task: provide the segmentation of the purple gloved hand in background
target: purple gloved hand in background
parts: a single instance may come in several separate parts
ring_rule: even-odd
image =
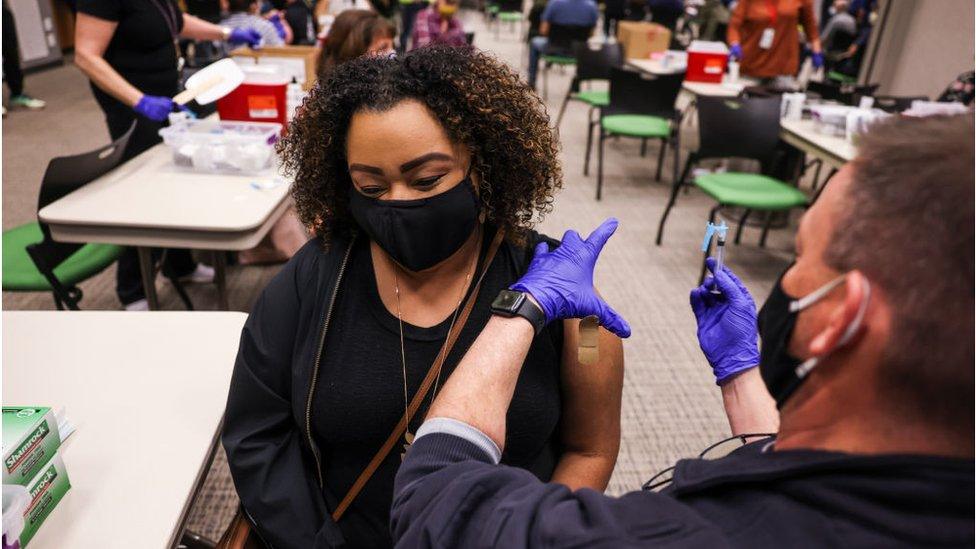
[[[743,52],[740,44],[732,44],[729,49],[729,58],[736,61],[740,61],[742,58]]]
[[[824,66],[824,58],[822,53],[818,52],[814,52],[811,54],[812,66],[816,69],[818,69]]]
[[[727,266],[715,273],[715,258],[708,258],[706,262],[708,269],[714,272],[714,277],[708,277],[701,286],[691,291],[690,302],[698,324],[697,333],[701,349],[709,362],[719,385],[740,372],[758,366],[760,357],[758,343],[757,313],[755,304],[747,289]],[[719,294],[710,293],[713,286],[718,288]]]
[[[135,112],[145,117],[158,122],[167,120],[169,114],[180,108],[170,97],[158,96],[144,95],[133,108]]]
[[[526,272],[521,279],[511,286],[512,290],[527,292],[537,301],[545,314],[548,322],[559,319],[578,318],[596,315],[601,325],[621,338],[629,337],[631,332],[629,324],[597,295],[593,285],[593,275],[596,261],[605,244],[618,226],[617,219],[610,218],[605,221],[585,240],[573,229],[564,234],[560,247],[550,252],[547,243],[543,242],[536,247],[534,256]]]
[[[227,41],[233,44],[247,45],[254,49],[258,48],[261,44],[262,38],[259,32],[251,28],[236,28],[231,31]]]
[[[271,22],[275,29],[279,37],[283,40],[285,40],[287,36],[286,30],[282,22],[280,13],[275,13],[267,19]]]

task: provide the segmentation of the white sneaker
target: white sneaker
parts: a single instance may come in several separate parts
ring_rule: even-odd
[[[180,278],[180,282],[203,283],[213,283],[216,271],[211,267],[198,262],[195,270],[190,274]]]
[[[125,311],[149,311],[149,305],[147,299],[144,298],[125,305]]]

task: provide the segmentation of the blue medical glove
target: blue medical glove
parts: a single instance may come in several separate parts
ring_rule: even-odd
[[[144,95],[133,108],[139,114],[154,121],[166,121],[169,114],[176,111],[179,106],[175,104],[171,98],[163,96],[158,96]]]
[[[616,219],[610,218],[605,221],[585,240],[573,229],[564,234],[560,247],[550,252],[547,243],[543,242],[536,247],[534,256],[526,272],[521,279],[511,286],[512,290],[527,292],[538,302],[546,316],[547,322],[559,319],[578,318],[596,315],[601,325],[621,338],[629,337],[631,330],[628,323],[612,309],[597,295],[593,285],[593,274],[597,258],[607,241],[619,225]]]
[[[824,64],[824,58],[822,53],[818,52],[813,52],[811,56],[812,66],[816,69],[821,68]]]
[[[236,28],[231,31],[227,41],[233,44],[245,44],[255,49],[260,46],[262,38],[259,32],[251,28]]]
[[[721,384],[738,373],[757,366],[759,361],[756,306],[747,289],[727,266],[715,273],[715,258],[707,258],[707,266],[715,275],[706,279],[703,285],[691,291],[690,302],[698,324],[697,334],[701,348],[713,370],[717,384]],[[721,293],[716,295],[710,291],[715,286]]]
[[[282,40],[285,40],[287,33],[285,28],[281,20],[281,17],[279,13],[275,13],[268,19],[272,24],[275,28],[278,35]]]
[[[742,49],[740,44],[732,44],[729,49],[729,58],[738,61],[742,60]]]

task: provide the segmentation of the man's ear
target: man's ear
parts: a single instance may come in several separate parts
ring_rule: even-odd
[[[834,310],[830,313],[827,324],[811,341],[809,345],[809,351],[812,356],[821,356],[833,350],[841,344],[841,340],[848,329],[854,323],[859,311],[868,297],[865,291],[866,285],[866,279],[863,274],[858,271],[851,271],[846,275],[845,286],[845,294],[843,300],[838,304],[834,306]]]

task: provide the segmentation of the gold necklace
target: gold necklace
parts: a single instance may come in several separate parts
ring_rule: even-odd
[[[409,397],[406,370],[404,337],[400,298],[400,291],[398,283],[398,265],[394,262],[393,267],[394,283],[399,331],[404,399],[406,425],[404,437],[405,443],[403,447],[404,451],[401,455],[401,461],[406,451],[414,440],[414,436],[410,431]],[[476,253],[471,267],[460,290],[456,307],[443,345],[435,358],[435,363],[445,351],[458,315],[465,292],[468,287],[473,272],[477,265],[478,254]],[[432,403],[437,392],[439,384],[440,372],[437,371],[431,399]],[[447,358],[443,357],[441,364]]]

